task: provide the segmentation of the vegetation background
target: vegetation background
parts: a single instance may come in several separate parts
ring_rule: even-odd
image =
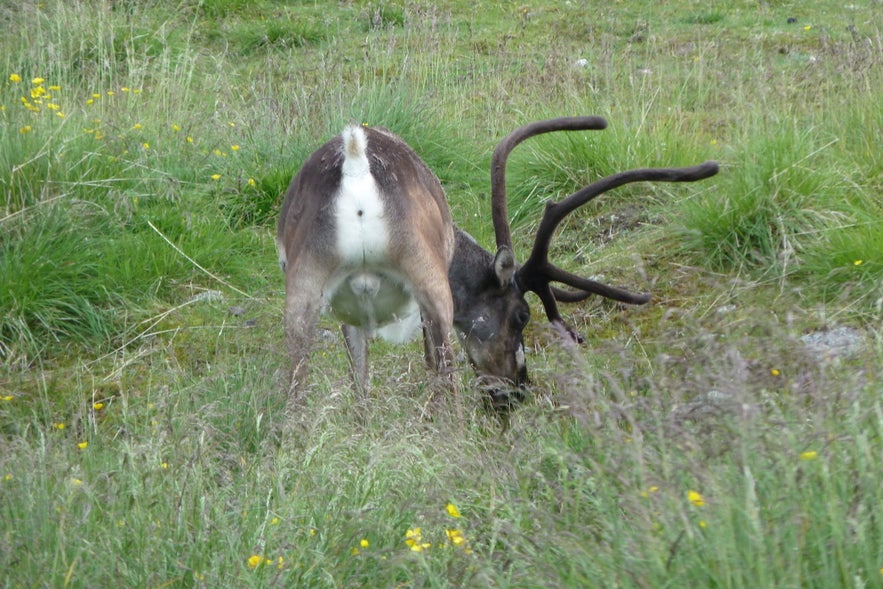
[[[881,370],[883,301],[882,6],[879,1],[704,1],[370,2],[286,2],[270,0],[31,0],[0,5],[0,583],[5,587],[883,587],[883,416]],[[540,117],[600,114],[611,122],[604,132],[536,138],[513,153],[509,182],[518,250],[524,257],[545,199],[557,199],[600,176],[633,167],[722,162],[719,176],[694,185],[633,185],[608,194],[561,227],[553,256],[571,270],[655,295],[647,307],[627,308],[600,300],[567,308],[567,317],[588,339],[579,349],[565,346],[535,313],[527,334],[533,394],[503,435],[475,392],[466,394],[467,419],[420,420],[427,380],[418,345],[374,348],[372,397],[358,400],[350,390],[338,332],[332,323],[314,355],[311,392],[291,436],[280,436],[286,354],[280,322],[283,288],[272,241],[281,192],[307,155],[351,120],[387,126],[408,140],[443,180],[457,223],[490,246],[488,172],[491,149],[512,128]],[[463,362],[463,390],[470,391],[471,375]]]

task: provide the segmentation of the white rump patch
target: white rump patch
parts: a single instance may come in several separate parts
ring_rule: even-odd
[[[356,126],[348,126],[343,133],[344,151],[345,159],[342,169],[343,173],[340,189],[336,199],[336,230],[338,251],[344,265],[355,265],[381,262],[385,259],[389,239],[383,204],[375,179],[371,174],[367,153],[367,137],[363,128]]]
[[[335,200],[336,245],[340,261],[340,268],[331,279],[329,291],[325,295],[332,314],[345,323],[365,329],[371,335],[376,335],[397,344],[409,340],[418,335],[422,322],[419,308],[404,278],[388,262],[389,230],[380,191],[370,169],[367,134],[361,126],[351,125],[342,132],[344,158],[340,188]]]

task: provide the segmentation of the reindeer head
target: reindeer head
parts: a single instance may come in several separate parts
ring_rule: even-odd
[[[547,318],[568,338],[581,343],[583,338],[564,323],[558,309],[557,302],[578,302],[594,294],[629,304],[644,304],[650,300],[650,295],[633,293],[572,274],[552,264],[548,259],[550,243],[556,228],[567,215],[594,198],[613,188],[639,181],[690,182],[710,177],[719,171],[715,161],[685,168],[639,169],[622,172],[594,182],[559,202],[547,201],[529,258],[519,267],[515,260],[508,217],[505,184],[505,167],[508,156],[519,143],[535,135],[562,130],[600,130],[606,128],[607,122],[601,117],[564,117],[531,123],[512,132],[500,142],[493,155],[491,173],[492,215],[497,246],[495,256],[485,250],[461,230],[457,231],[454,258],[449,270],[449,280],[454,301],[454,321],[471,363],[488,390],[492,407],[503,413],[523,398],[527,375],[523,345],[523,332],[530,318],[530,308],[525,298],[526,292],[534,292],[542,302]],[[551,285],[558,282],[575,290],[564,290]]]

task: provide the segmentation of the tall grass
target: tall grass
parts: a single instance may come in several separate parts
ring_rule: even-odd
[[[741,5],[641,2],[586,9],[578,3],[535,6],[490,5],[477,16],[472,3],[293,4],[187,0],[171,6],[158,2],[42,2],[0,7],[0,22],[22,34],[0,37],[0,417],[0,582],[3,586],[654,587],[881,586],[880,445],[883,429],[880,372],[880,128],[878,7],[854,4],[833,15],[825,3]],[[558,198],[603,175],[634,167],[679,166],[719,158],[721,175],[697,185],[624,187],[568,220],[555,240],[576,273],[614,258],[658,295],[647,308],[584,304],[566,310],[588,339],[585,348],[564,346],[537,318],[525,335],[533,387],[505,435],[482,407],[465,365],[460,375],[465,419],[422,413],[429,391],[419,345],[373,348],[371,392],[360,397],[348,386],[346,358],[335,326],[323,322],[303,414],[282,418],[286,357],[280,319],[282,282],[273,255],[273,224],[282,192],[306,156],[351,121],[383,125],[402,135],[443,179],[456,220],[483,241],[490,235],[487,170],[493,146],[507,131],[531,119],[572,114],[601,114],[611,122],[607,131],[535,138],[513,153],[509,185],[516,241],[523,247],[544,199]],[[848,343],[813,350],[804,339],[829,337],[849,323]],[[586,215],[599,213],[621,230],[596,236]]]

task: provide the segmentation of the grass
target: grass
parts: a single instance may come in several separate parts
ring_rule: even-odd
[[[0,434],[0,584],[5,587],[127,586],[652,587],[883,587],[883,531],[879,519],[883,412],[879,380],[883,289],[879,139],[882,127],[879,5],[859,2],[834,12],[825,2],[728,5],[675,2],[489,4],[480,15],[467,3],[300,3],[185,0],[171,8],[160,2],[46,2],[0,7],[0,22],[22,33],[0,37]],[[282,418],[286,354],[280,322],[283,288],[273,247],[275,217],[286,185],[307,155],[352,120],[385,126],[405,137],[443,181],[456,221],[487,246],[491,243],[487,172],[494,143],[521,122],[570,114],[602,114],[611,124],[606,131],[533,139],[512,154],[509,183],[516,247],[523,259],[542,204],[620,169],[721,161],[719,176],[695,185],[632,185],[605,196],[561,225],[552,256],[565,267],[655,295],[647,307],[625,308],[600,301],[568,306],[564,314],[588,339],[584,348],[565,347],[536,317],[526,333],[533,389],[505,435],[486,412],[463,366],[464,418],[420,419],[429,390],[419,344],[372,347],[373,390],[363,398],[352,392],[337,327],[324,322],[303,414]],[[805,342],[846,329],[854,341],[819,353]]]

